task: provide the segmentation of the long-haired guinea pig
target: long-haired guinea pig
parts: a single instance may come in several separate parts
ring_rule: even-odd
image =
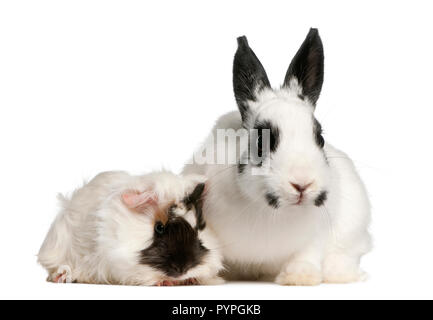
[[[123,172],[108,172],[102,173],[73,193],[69,199],[61,196],[62,208],[52,225],[38,255],[38,260],[49,272],[48,281],[65,282],[137,285],[219,284],[223,281],[217,276],[222,267],[222,260],[216,239],[203,220],[201,199],[204,188],[204,177],[196,175],[179,176],[168,172],[158,172],[140,176],[132,176]]]

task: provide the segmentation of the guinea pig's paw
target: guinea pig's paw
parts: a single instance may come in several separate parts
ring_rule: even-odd
[[[183,285],[199,285],[199,281],[195,278],[190,278],[186,280],[183,283]]]
[[[276,278],[275,281],[276,283],[281,285],[302,286],[312,286],[319,285],[322,281],[322,276],[320,270],[316,267],[310,263],[306,262],[290,262],[285,268]]]
[[[71,268],[67,265],[61,265],[57,270],[57,272],[56,273],[52,275],[52,281],[56,283],[72,283],[72,273]]]
[[[164,280],[159,282],[155,285],[158,286],[174,286],[179,285],[179,282],[178,281],[170,280]]]
[[[178,286],[193,285],[197,284],[197,280],[193,278],[189,278],[191,279],[181,280],[163,280],[157,283],[156,286]]]

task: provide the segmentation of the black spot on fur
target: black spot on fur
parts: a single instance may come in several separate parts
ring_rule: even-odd
[[[199,231],[204,229],[206,225],[204,219],[202,210],[203,204],[203,197],[202,199],[203,192],[205,188],[205,184],[203,183],[199,183],[195,188],[192,193],[185,197],[183,201],[183,202],[188,210],[194,209],[195,211],[196,219],[197,223],[196,227]]]
[[[183,199],[183,203],[185,204],[188,209],[192,208],[192,207],[196,201],[197,202],[201,197],[205,187],[205,184],[203,183],[199,183],[194,189],[192,192]]]
[[[270,130],[270,139],[269,143],[270,143],[269,149],[271,152],[275,152],[278,146],[280,139],[280,135],[278,127],[272,125],[270,121],[257,121],[254,127],[254,128],[258,130],[258,134],[260,138],[263,129],[267,129]]]
[[[140,263],[146,265],[150,266],[165,273],[168,277],[177,277],[183,275],[190,269],[200,264],[208,249],[204,247],[198,237],[198,231],[192,228],[190,224],[181,217],[170,217],[164,228],[164,232],[161,234],[154,232],[154,240],[150,246],[140,252]]]
[[[296,78],[302,89],[302,94],[307,97],[315,105],[319,97],[323,83],[324,73],[324,60],[323,45],[317,29],[312,28],[298,51],[292,61],[285,76],[284,85],[288,87],[292,79]]]
[[[196,227],[198,230],[202,230],[205,229],[206,225],[203,215],[203,199],[201,198],[194,203],[195,208],[196,222],[197,220]]]
[[[318,207],[322,206],[327,199],[327,191],[322,191],[315,200],[314,204]]]
[[[268,149],[271,153],[276,151],[280,140],[280,133],[278,127],[274,126],[268,121],[256,121],[254,128],[256,131],[251,132],[249,139],[251,140],[249,146],[253,148],[250,151],[250,159],[251,163],[260,167],[262,164],[263,159],[270,155],[265,153]],[[264,130],[269,130],[269,140],[264,138]]]
[[[279,206],[279,197],[274,194],[269,192],[270,193],[266,193],[266,199],[269,205],[274,208],[277,209]]]
[[[298,94],[298,98],[303,101],[305,100],[305,97],[303,96],[304,95]]]
[[[316,143],[318,146],[318,147],[322,149],[324,147],[325,141],[322,134],[322,128],[320,123],[314,117],[313,132],[314,138]]]
[[[256,93],[267,87],[270,87],[270,83],[263,67],[261,63],[251,48],[250,48],[246,37],[242,36],[237,39],[238,44],[238,48],[234,58],[233,71],[233,85],[235,97],[244,123],[248,117],[249,109],[247,101],[256,101]]]

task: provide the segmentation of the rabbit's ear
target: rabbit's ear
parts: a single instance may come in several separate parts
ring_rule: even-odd
[[[248,101],[255,101],[258,92],[264,88],[269,87],[270,89],[270,84],[265,71],[261,63],[251,48],[250,48],[246,37],[242,36],[237,39],[238,44],[238,48],[234,58],[233,73],[233,84],[235,97],[242,117],[242,120],[245,121],[248,115],[249,111]]]
[[[289,88],[294,84],[293,82],[295,79],[302,90],[302,95],[308,98],[313,105],[315,105],[319,97],[323,83],[324,71],[324,58],[322,42],[317,29],[311,28],[306,38],[290,64],[284,80],[284,86]]]

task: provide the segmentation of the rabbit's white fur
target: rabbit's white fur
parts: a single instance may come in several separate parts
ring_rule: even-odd
[[[108,283],[134,285],[153,285],[165,279],[164,273],[149,266],[138,263],[140,251],[150,244],[153,236],[153,216],[132,213],[121,201],[121,194],[127,190],[136,190],[141,192],[150,188],[161,204],[182,199],[196,184],[204,181],[203,177],[195,175],[184,177],[175,175],[169,172],[157,172],[141,176],[132,176],[124,172],[106,172],[100,174],[82,187],[76,190],[69,199],[61,195],[62,209],[53,223],[38,255],[39,262],[49,271],[49,281],[68,282],[73,280],[84,283]],[[204,247],[211,249],[202,262],[177,280],[196,278],[203,284],[218,281],[217,274],[222,265],[217,243],[210,230],[207,228],[198,233]]]
[[[307,100],[299,99],[300,88],[294,80],[290,87],[279,90],[263,89],[257,96],[255,101],[248,101],[251,114],[249,121],[254,122],[257,118],[269,120],[279,128],[281,140],[277,149],[270,159],[270,173],[263,175],[251,175],[251,165],[246,166],[243,173],[239,175],[237,165],[188,164],[183,173],[198,173],[208,176],[208,190],[204,206],[205,219],[217,233],[230,273],[229,278],[273,278],[278,284],[293,285],[314,285],[324,282],[341,283],[357,281],[363,278],[363,273],[359,268],[360,258],[371,249],[371,239],[367,230],[370,219],[370,207],[365,188],[347,155],[327,143],[322,151],[317,147],[312,136],[314,106]],[[223,115],[217,122],[210,136],[215,137],[217,129],[239,129],[244,126],[238,111]],[[293,181],[301,184],[313,181],[303,205],[294,205],[295,193],[289,182]],[[265,200],[266,191],[272,191],[280,196],[280,206],[275,210]],[[328,190],[328,198],[322,207],[314,206],[314,200],[320,190]],[[234,148],[230,152],[239,155]]]

